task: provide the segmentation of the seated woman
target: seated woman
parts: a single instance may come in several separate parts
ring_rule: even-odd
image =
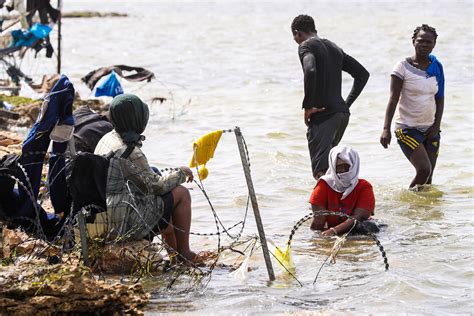
[[[149,116],[148,106],[137,96],[130,94],[122,94],[114,98],[109,108],[110,120],[115,129],[103,136],[95,148],[95,154],[107,154],[114,152],[108,171],[106,194],[107,200],[107,233],[109,237],[122,237],[133,240],[148,238],[151,234],[161,232],[166,243],[180,255],[182,259],[193,262],[198,260],[197,255],[189,249],[189,234],[191,222],[191,198],[188,190],[180,184],[186,181],[191,182],[193,178],[192,171],[187,167],[182,167],[164,176],[159,175],[151,169],[145,156],[141,149],[141,141],[145,139],[142,134],[147,124]]]
[[[360,222],[367,220],[374,213],[375,201],[374,195],[371,184],[366,180],[358,178],[359,168],[359,157],[357,152],[350,147],[344,145],[340,145],[331,149],[329,156],[329,168],[324,176],[321,177],[311,195],[309,202],[311,203],[313,212],[327,210],[335,212],[340,212],[351,216]],[[314,215],[311,227],[312,230],[322,230],[322,236],[331,236],[345,233],[352,228],[354,221],[337,215],[332,216]]]

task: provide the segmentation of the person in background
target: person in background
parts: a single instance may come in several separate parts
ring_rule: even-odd
[[[329,156],[329,167],[325,175],[319,179],[310,197],[309,201],[315,214],[319,211],[327,210],[335,212],[339,212],[351,216],[360,222],[366,221],[370,216],[374,214],[375,203],[375,199],[372,187],[368,181],[358,178],[359,170],[359,156],[357,152],[350,147],[344,145],[340,145],[331,149]],[[322,236],[330,236],[342,234],[347,232],[353,228],[354,220],[335,215],[328,216],[322,215],[314,215],[310,228],[313,230],[318,230],[322,231]],[[373,232],[379,232],[376,226]]]
[[[391,143],[391,122],[398,104],[398,114],[395,120],[395,133],[398,143],[406,157],[415,168],[416,173],[409,186],[411,188],[416,190],[420,185],[431,184],[440,146],[440,128],[444,107],[444,74],[442,64],[431,53],[436,44],[437,36],[436,29],[426,24],[415,28],[412,39],[415,52],[413,56],[404,59],[396,64],[391,74],[390,95],[386,110],[384,124],[380,142],[385,149]]]
[[[110,234],[117,234],[133,240],[138,240],[149,237],[153,233],[162,233],[165,242],[179,254],[182,260],[198,264],[200,257],[189,248],[189,236],[191,221],[191,198],[188,190],[180,184],[186,181],[191,182],[193,178],[193,172],[187,167],[181,167],[165,176],[160,175],[152,171],[144,154],[140,148],[144,139],[143,133],[147,124],[149,116],[148,106],[137,96],[130,94],[122,94],[114,98],[109,109],[109,114],[114,130],[105,135],[96,146],[94,154],[103,155],[113,152],[115,156],[111,158],[108,173],[106,195]]]
[[[304,97],[302,105],[304,112],[304,122],[307,127],[307,138],[311,161],[313,176],[317,179],[325,173],[328,168],[328,159],[329,151],[340,142],[349,121],[350,107],[358,97],[368,81],[369,73],[357,60],[347,54],[334,43],[327,39],[320,38],[317,33],[313,18],[307,15],[300,15],[295,17],[291,25],[291,30],[295,41],[299,46],[299,57],[304,71]],[[349,73],[354,79],[353,86],[346,100],[341,97],[342,71]]]

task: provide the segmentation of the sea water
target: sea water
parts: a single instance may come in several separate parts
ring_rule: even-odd
[[[83,99],[93,95],[79,80],[92,69],[118,64],[144,67],[154,72],[157,78],[149,83],[122,82],[125,91],[137,94],[150,105],[151,115],[143,148],[151,164],[161,168],[187,165],[191,158],[193,140],[213,130],[240,127],[247,143],[250,158],[252,177],[267,237],[282,247],[295,223],[309,212],[308,198],[315,184],[311,174],[301,103],[303,96],[303,74],[290,28],[293,17],[302,13],[314,16],[319,36],[332,40],[366,67],[371,75],[367,86],[351,108],[350,123],[341,142],[357,149],[361,159],[360,177],[373,183],[376,198],[376,217],[389,225],[378,236],[387,253],[390,269],[385,273],[382,258],[373,242],[366,240],[350,240],[343,246],[335,264],[324,266],[315,285],[313,281],[335,240],[322,240],[305,224],[294,234],[293,257],[296,267],[296,276],[303,286],[291,278],[285,278],[274,262],[277,281],[270,284],[261,252],[257,251],[249,262],[250,271],[246,281],[234,279],[226,268],[216,268],[206,288],[186,293],[155,291],[147,312],[190,311],[199,314],[321,313],[378,314],[472,314],[473,308],[473,119],[473,1],[134,1],[71,1],[64,1],[64,12],[82,10],[127,13],[127,17],[109,18],[63,19],[62,71],[72,79]],[[411,38],[414,28],[423,23],[436,27],[439,37],[433,52],[444,65],[446,80],[445,108],[441,128],[441,147],[431,189],[426,192],[413,192],[406,190],[415,172],[393,138],[389,149],[383,149],[379,142],[389,92],[390,72],[396,63],[414,53]],[[224,225],[229,226],[243,219],[247,200],[246,185],[235,137],[232,133],[224,133],[212,160],[208,163],[209,177],[203,183],[213,205]],[[196,232],[215,232],[215,222],[207,201],[195,185],[187,185],[192,189],[193,213],[192,230]],[[217,238],[191,236],[193,250],[216,250]],[[244,239],[257,233],[251,208],[243,233]],[[343,96],[347,95],[353,79],[346,73],[343,78]],[[168,98],[163,104],[150,102],[156,97]],[[227,246],[231,241],[223,237],[222,243]]]

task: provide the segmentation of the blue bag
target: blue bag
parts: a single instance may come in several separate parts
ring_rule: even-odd
[[[112,71],[105,81],[104,81],[102,85],[96,88],[95,96],[97,97],[102,96],[108,96],[115,97],[116,95],[123,94],[124,92],[120,83],[116,76],[116,75],[115,71]]]

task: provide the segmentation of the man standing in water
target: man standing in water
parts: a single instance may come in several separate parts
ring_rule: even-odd
[[[349,108],[361,93],[369,78],[369,72],[356,60],[347,54],[335,44],[329,40],[320,38],[317,34],[313,18],[307,15],[299,15],[293,19],[291,28],[295,42],[299,45],[299,57],[304,71],[304,98],[302,106],[304,110],[304,121],[308,128],[307,134],[308,144],[311,160],[313,175],[317,180],[324,174],[328,168],[328,159],[329,151],[340,142],[349,120],[350,113]],[[349,73],[355,79],[352,88],[346,100],[341,97],[342,71]]]

